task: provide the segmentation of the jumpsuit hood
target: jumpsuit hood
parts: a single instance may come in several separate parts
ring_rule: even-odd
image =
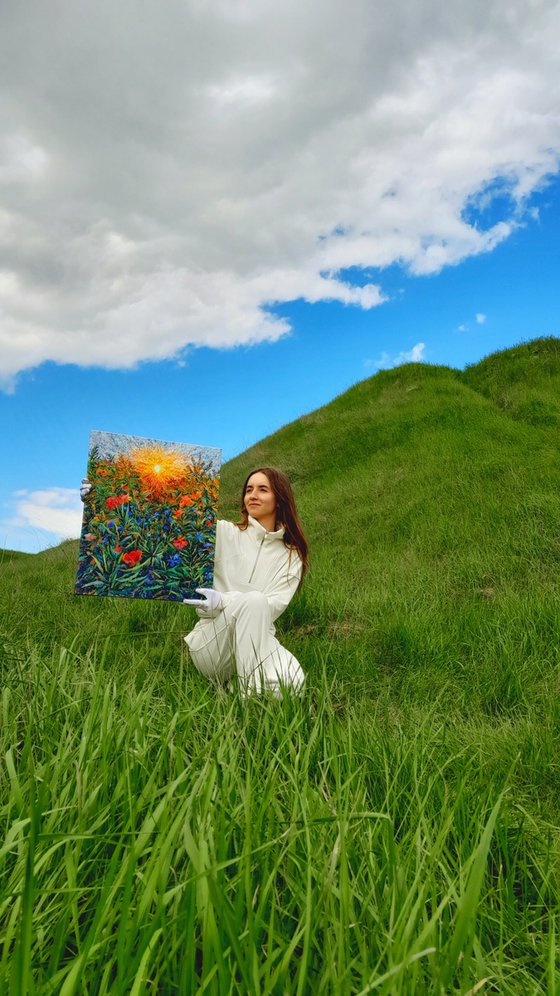
[[[271,531],[266,530],[258,520],[254,518],[249,514],[248,517],[248,528],[254,531],[256,536],[259,541],[266,535],[271,540],[278,539],[282,541],[285,533],[285,528],[282,524],[277,530]]]

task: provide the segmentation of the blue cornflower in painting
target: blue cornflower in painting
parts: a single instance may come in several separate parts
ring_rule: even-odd
[[[191,575],[190,584],[212,585],[211,555],[215,546],[208,541],[214,538],[213,520],[217,514],[210,499],[217,491],[219,474],[209,459],[192,465],[184,445],[162,444],[110,434],[108,440],[93,438],[88,459],[89,475],[99,487],[94,496],[98,504],[88,503],[84,516],[84,533],[80,547],[77,591],[89,594],[114,594],[126,597],[181,600],[178,588],[184,586],[184,575]],[[195,597],[194,591],[184,591],[185,595]],[[108,520],[111,509],[116,519]]]

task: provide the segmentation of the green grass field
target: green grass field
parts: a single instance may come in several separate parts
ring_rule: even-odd
[[[33,556],[0,552],[1,781],[0,896],[0,993],[77,994],[438,994],[560,994],[560,849],[560,340],[549,337],[496,354],[463,372],[415,364],[380,373],[254,446],[222,469],[221,517],[236,518],[239,489],[249,469],[271,462],[290,474],[311,549],[311,568],[303,589],[278,622],[278,636],[299,659],[308,677],[301,699],[246,701],[210,687],[192,666],[181,638],[197,621],[193,610],[176,604],[75,597],[76,541]]]

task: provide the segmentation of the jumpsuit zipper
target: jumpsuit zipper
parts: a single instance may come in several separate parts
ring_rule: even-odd
[[[250,583],[253,577],[259,558],[262,547],[264,542],[265,536],[266,535],[263,535],[258,551],[257,555],[251,574],[248,582],[246,583]]]

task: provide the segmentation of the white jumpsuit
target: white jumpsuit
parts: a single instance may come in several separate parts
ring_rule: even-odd
[[[302,564],[298,551],[287,548],[283,542],[284,526],[270,533],[249,514],[247,530],[240,530],[234,523],[224,520],[217,521],[214,575],[214,588],[223,594],[222,605],[214,612],[201,608],[196,610],[201,619],[185,639],[195,666],[206,677],[216,682],[224,682],[236,673],[245,693],[268,691],[281,698],[283,685],[300,692],[303,688],[305,676],[296,658],[276,640],[274,622],[288,605],[298,586],[302,571]]]

